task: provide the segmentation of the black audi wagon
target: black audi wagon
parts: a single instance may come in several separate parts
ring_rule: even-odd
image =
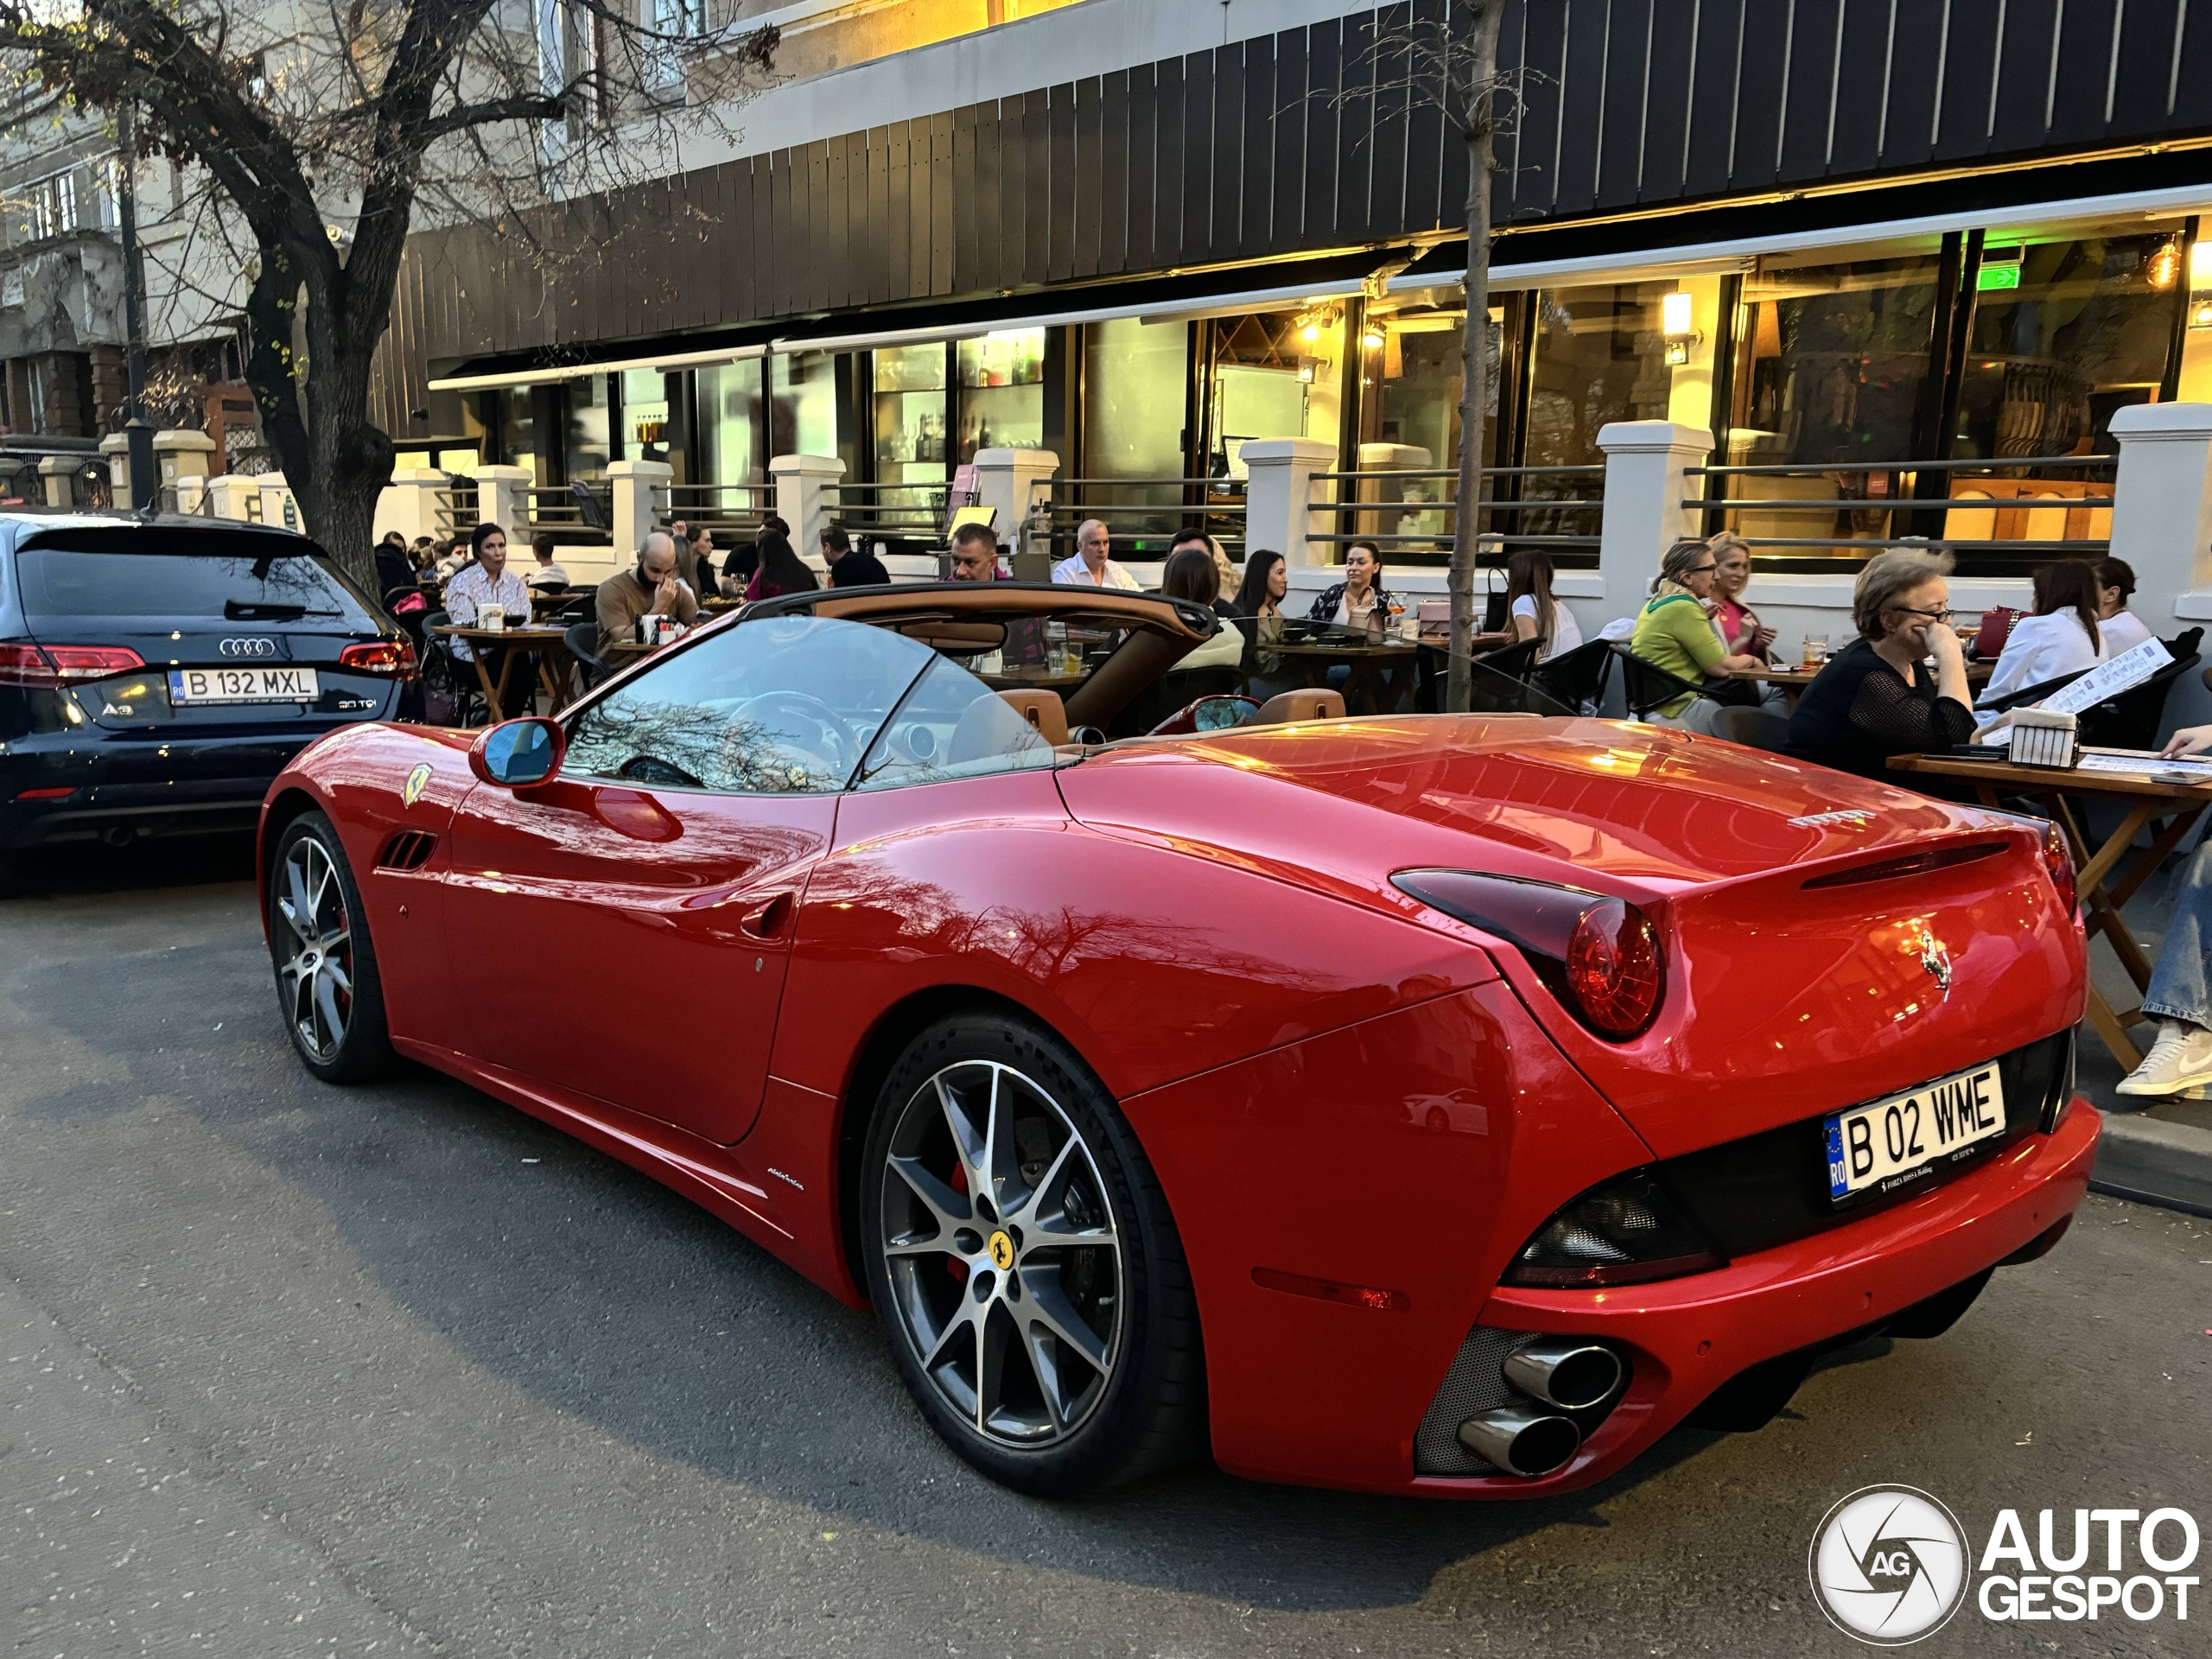
[[[175,517],[20,510],[0,512],[0,880],[15,851],[65,842],[102,841],[118,847],[147,837],[250,829],[268,782],[311,739],[349,721],[420,716],[420,692],[413,645],[311,539],[277,528]]]

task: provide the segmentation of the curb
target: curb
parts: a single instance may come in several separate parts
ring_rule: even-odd
[[[2090,1185],[2093,1191],[2212,1218],[2212,1131],[2139,1115],[2106,1115]]]

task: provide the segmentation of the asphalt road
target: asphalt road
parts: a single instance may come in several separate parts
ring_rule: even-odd
[[[352,1092],[318,1086],[294,1064],[277,1028],[239,849],[48,865],[31,895],[0,904],[0,1653],[35,1656],[448,1653],[470,1656],[934,1655],[1849,1654],[1808,1593],[1805,1554],[1815,1522],[1846,1491],[1880,1480],[1925,1486],[1978,1529],[1999,1508],[2183,1506],[2212,1524],[2212,1223],[2099,1198],[2045,1262],[2007,1271],[1945,1339],[1866,1344],[1815,1375],[1782,1419],[1752,1436],[1680,1432],[1621,1478],[1571,1499],[1525,1506],[1423,1503],[1260,1487],[1199,1469],[1079,1505],[1025,1501],[972,1477],[928,1435],[897,1385],[869,1318],[842,1309],[682,1199],[489,1099],[426,1071]],[[1963,1613],[1919,1652],[2199,1653],[2210,1603],[2190,1623],[1995,1625]],[[590,968],[511,962],[486,991],[612,1019],[650,1010],[651,988],[593,981]]]

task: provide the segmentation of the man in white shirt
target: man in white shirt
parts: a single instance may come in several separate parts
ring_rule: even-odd
[[[554,584],[565,588],[570,580],[565,569],[555,561],[556,544],[550,532],[539,531],[532,538],[532,550],[536,564],[526,578],[527,585],[531,588]]]
[[[1052,567],[1052,580],[1056,583],[1086,585],[1129,591],[1141,591],[1141,586],[1134,576],[1109,556],[1109,536],[1106,526],[1098,520],[1085,520],[1077,529],[1077,553]]]

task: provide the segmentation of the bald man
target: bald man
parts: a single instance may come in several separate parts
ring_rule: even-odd
[[[688,626],[698,614],[697,599],[689,586],[677,576],[677,549],[671,535],[657,530],[647,536],[633,569],[610,576],[597,588],[595,601],[599,650],[602,654],[614,640],[635,640],[639,619],[651,615],[666,615]]]

